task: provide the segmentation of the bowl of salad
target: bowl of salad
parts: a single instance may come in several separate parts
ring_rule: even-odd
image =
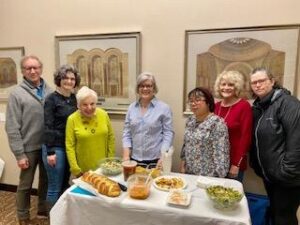
[[[122,159],[118,157],[107,157],[109,158],[105,158],[100,161],[100,165],[101,171],[102,174],[108,176],[115,176],[121,174],[123,169],[122,164]]]
[[[227,187],[219,185],[213,185],[206,188],[206,193],[211,201],[212,201],[215,208],[220,209],[232,209],[236,208],[238,204],[241,200],[243,197],[243,193],[242,193],[238,190],[231,187]]]

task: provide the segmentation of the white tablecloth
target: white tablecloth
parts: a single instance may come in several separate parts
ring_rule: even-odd
[[[71,192],[78,187],[74,185],[67,190],[60,198],[53,208],[50,213],[50,224],[53,225],[143,225],[197,225],[205,224],[216,225],[250,225],[251,223],[246,197],[244,196],[237,208],[233,210],[222,211],[214,208],[212,203],[207,197],[204,189],[197,188],[196,184],[197,176],[181,174],[175,174],[182,177],[188,182],[187,191],[192,191],[192,198],[190,206],[186,208],[169,206],[166,201],[168,192],[158,190],[154,187],[151,187],[151,194],[147,200],[139,200],[131,199],[125,192],[118,198],[111,198],[107,202],[105,198],[75,193]],[[237,181],[229,179],[213,178],[219,182],[229,184],[230,186],[242,189],[242,185]],[[118,177],[115,179],[120,180]]]

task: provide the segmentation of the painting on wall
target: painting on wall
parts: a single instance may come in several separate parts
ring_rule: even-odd
[[[0,48],[0,101],[3,102],[7,101],[8,96],[10,91],[19,83],[22,81],[22,77],[21,70],[19,64],[22,57],[24,56],[25,52],[24,47],[10,47],[6,48]]]
[[[217,29],[201,30],[190,30],[185,32],[185,72],[184,95],[184,103],[183,110],[186,114],[190,112],[187,102],[187,95],[189,91],[196,87],[200,86],[208,88],[212,93],[216,78],[220,73],[226,70],[236,70],[242,73],[245,83],[244,90],[242,94],[245,98],[250,99],[252,95],[249,82],[249,75],[252,70],[257,67],[265,67],[272,73],[277,81],[292,92],[296,94],[296,88],[298,66],[299,46],[299,25],[286,25],[282,26],[270,26],[237,28]]]
[[[135,88],[136,78],[140,71],[140,32],[134,32],[130,33],[100,34],[93,35],[56,36],[56,67],[65,64],[70,64],[77,68],[81,77],[81,82],[80,86],[87,86],[96,91],[98,95],[98,104],[107,111],[112,114],[125,114],[130,103],[136,99]]]

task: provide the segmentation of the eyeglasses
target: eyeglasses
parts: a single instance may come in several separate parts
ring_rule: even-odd
[[[198,103],[203,102],[207,101],[203,98],[198,98],[194,99],[189,99],[188,102],[189,105],[196,104],[200,104]]]
[[[263,84],[268,80],[270,79],[268,78],[263,78],[265,79],[254,80],[256,81],[251,81],[251,83],[249,83],[253,86],[256,86],[258,83],[259,85]]]
[[[24,70],[28,71],[35,70],[35,71],[41,68],[40,66],[36,67],[32,66],[33,67],[23,67]]]
[[[141,89],[145,89],[143,88],[149,89],[153,88],[153,85],[139,85],[140,90]]]

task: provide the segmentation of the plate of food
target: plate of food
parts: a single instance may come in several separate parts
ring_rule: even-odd
[[[171,189],[169,193],[167,199],[167,203],[172,206],[187,207],[190,205],[191,201],[191,193],[188,193],[182,190],[175,189]]]
[[[178,190],[184,189],[187,185],[187,183],[184,178],[183,178],[176,176],[161,176],[156,178],[155,178],[153,182],[154,187],[155,187],[160,190],[164,191],[168,191],[172,189],[180,189]]]

